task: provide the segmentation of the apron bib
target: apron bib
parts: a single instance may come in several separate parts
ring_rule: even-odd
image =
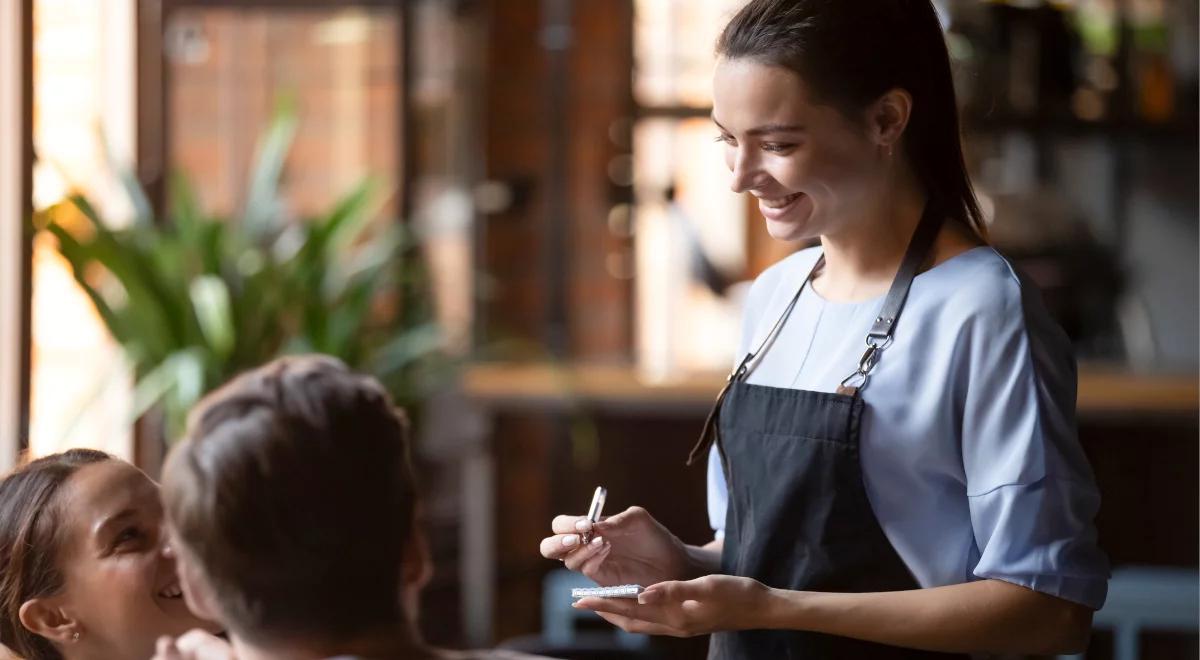
[[[820,257],[785,310],[754,352],[748,354],[729,378],[705,424],[705,430],[688,460],[694,464],[714,443],[720,454],[729,491],[721,572],[756,579],[771,587],[793,590],[849,593],[919,589],[918,584],[882,531],[868,501],[861,470],[859,439],[864,404],[860,393],[882,351],[890,344],[893,330],[915,273],[926,258],[944,217],[927,205],[880,312],[867,337],[867,347],[856,370],[832,393],[752,385],[745,382],[796,305],[801,292],[824,261]],[[724,660],[792,658],[805,660],[842,659],[940,659],[968,657],[902,648],[814,632],[778,630],[746,630],[715,633],[711,636],[709,658]]]

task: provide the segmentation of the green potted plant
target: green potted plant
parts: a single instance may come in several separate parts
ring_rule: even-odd
[[[153,409],[162,412],[167,442],[181,435],[188,410],[207,392],[239,372],[283,354],[317,352],[340,358],[352,367],[380,377],[401,405],[412,406],[438,379],[447,364],[426,291],[426,279],[415,236],[398,222],[372,222],[379,187],[369,179],[358,184],[325,214],[298,222],[285,220],[280,212],[279,179],[297,124],[296,114],[284,105],[258,144],[244,211],[235,218],[216,218],[201,210],[184,175],[172,178],[166,215],[157,219],[132,174],[121,177],[135,209],[133,222],[119,229],[104,220],[85,196],[74,195],[36,217],[40,229],[52,233],[85,293],[133,367],[135,386],[133,413],[136,418]]]

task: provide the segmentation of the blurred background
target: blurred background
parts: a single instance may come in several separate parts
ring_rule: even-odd
[[[582,512],[595,485],[608,486],[610,511],[641,504],[689,543],[708,541],[703,471],[682,464],[734,356],[742,296],[757,273],[800,246],[773,242],[749,198],[733,194],[708,115],[713,42],[737,0],[0,0],[0,466],[74,446],[94,446],[137,462],[153,475],[190,402],[235,372],[284,352],[327,351],[380,376],[414,413],[437,572],[425,596],[423,626],[431,641],[452,646],[576,647],[580,657],[700,657],[705,641],[614,637],[590,620],[572,620],[562,575],[536,551],[553,514]],[[1079,432],[1104,494],[1099,530],[1118,577],[1088,657],[1196,658],[1199,427],[1197,422],[1200,309],[1197,128],[1198,16],[1196,0],[937,1],[954,63],[968,159],[997,246],[1041,286],[1048,306],[1073,340],[1080,364]]]

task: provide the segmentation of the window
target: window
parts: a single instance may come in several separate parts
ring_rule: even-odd
[[[636,2],[634,96],[638,111],[634,131],[634,162],[637,268],[637,358],[642,375],[650,380],[671,380],[698,371],[728,370],[739,334],[740,300],[746,281],[754,230],[762,231],[761,226],[748,227],[747,200],[729,190],[729,177],[711,120],[711,75],[715,60],[713,49],[718,32],[742,3],[735,0],[640,0]]]
[[[134,1],[33,0],[33,137],[36,159],[33,175],[33,203],[36,210],[46,210],[72,192],[80,192],[97,202],[103,215],[116,221],[131,214],[106,152],[105,142],[117,166],[127,167],[132,160],[134,79]],[[77,446],[95,447],[125,458],[131,458],[130,379],[119,350],[72,275],[69,265],[57,252],[51,235],[41,234],[34,237],[32,262],[30,435],[29,450],[34,457]],[[56,220],[66,224],[83,222],[76,211],[58,206]]]
[[[210,7],[182,3],[165,18],[164,58],[168,171],[181,171],[191,181],[203,210],[225,218],[238,212],[245,199],[251,156],[278,103],[287,98],[294,99],[299,126],[285,170],[284,192],[289,214],[302,218],[325,213],[365,175],[380,178],[387,195],[377,217],[395,219],[399,213],[401,142],[400,15],[396,8],[343,7],[335,4],[296,8]]]

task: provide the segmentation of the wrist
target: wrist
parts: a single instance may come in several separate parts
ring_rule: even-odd
[[[769,629],[807,630],[812,628],[804,623],[810,620],[813,603],[808,592],[769,588],[763,599],[763,603],[757,615],[756,627]]]

